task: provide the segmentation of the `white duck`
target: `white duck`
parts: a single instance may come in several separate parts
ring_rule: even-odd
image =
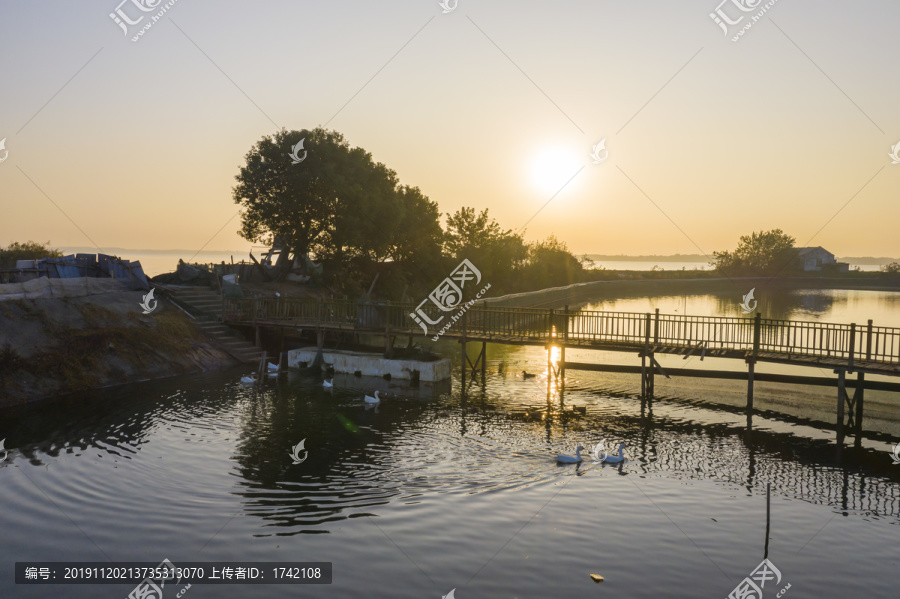
[[[373,397],[366,395],[364,398],[364,402],[368,405],[376,405],[380,404],[379,392],[376,390]]]
[[[255,375],[244,375],[243,377],[242,375],[240,382],[243,384],[252,384],[256,382]]]
[[[606,463],[610,463],[614,464],[623,462],[625,460],[624,451],[626,444],[623,442],[619,445],[617,454],[608,455],[603,461]]]
[[[269,373],[270,372],[278,372],[279,370],[279,365],[269,362],[267,365]]]
[[[580,444],[576,449],[576,455],[572,456],[564,454],[559,454],[557,457],[557,462],[564,463],[581,463],[583,460],[580,454],[581,450],[584,449]]]
[[[332,388],[333,386],[333,379],[329,380],[324,380],[323,383],[323,387],[326,388]]]

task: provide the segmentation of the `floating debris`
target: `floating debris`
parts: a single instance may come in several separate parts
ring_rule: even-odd
[[[591,579],[596,583],[600,583],[604,581],[604,577],[600,575],[591,573],[593,574],[590,574]]]

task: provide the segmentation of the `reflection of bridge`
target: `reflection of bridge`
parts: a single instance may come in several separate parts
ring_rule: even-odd
[[[838,397],[837,408],[839,429],[843,429],[845,406],[849,408],[848,425],[861,429],[864,387],[900,391],[900,383],[864,382],[867,373],[900,377],[900,328],[874,327],[871,320],[866,325],[822,323],[756,318],[713,317],[613,312],[497,307],[481,304],[463,304],[446,313],[434,305],[373,304],[342,300],[276,299],[223,299],[223,319],[230,324],[283,330],[292,326],[317,330],[319,346],[323,348],[325,332],[375,333],[385,336],[385,354],[390,354],[394,338],[399,335],[415,336],[423,331],[423,321],[443,328],[440,337],[457,339],[461,343],[465,378],[467,362],[475,372],[480,364],[484,375],[487,343],[560,347],[560,369],[554,369],[548,353],[548,373],[562,378],[566,369],[600,370],[641,373],[642,397],[652,397],[655,371],[670,376],[655,359],[656,353],[739,359],[748,365],[747,373],[695,369],[671,374],[720,378],[739,378],[748,380],[748,411],[753,409],[753,380],[820,385],[828,379],[755,373],[755,363],[764,362],[833,369],[837,376]],[[600,365],[565,362],[565,347],[638,353],[642,366]],[[481,351],[473,364],[466,354],[467,342],[482,342]],[[846,381],[846,374],[856,372],[856,381]],[[855,387],[852,397],[846,393],[846,385]]]

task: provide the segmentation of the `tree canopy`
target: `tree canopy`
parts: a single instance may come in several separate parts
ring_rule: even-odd
[[[377,272],[387,293],[399,296],[402,290],[411,288],[414,294],[426,293],[463,258],[471,260],[496,290],[515,291],[576,282],[583,270],[581,264],[555,236],[529,246],[518,233],[504,229],[484,211],[466,206],[447,216],[446,230],[441,228],[439,207],[416,187],[401,185],[395,172],[373,158],[365,149],[351,147],[340,133],[318,128],[288,131],[283,129],[258,141],[246,155],[233,189],[233,201],[242,206],[240,235],[249,241],[270,245],[277,241],[290,252],[326,261],[336,285],[340,282],[344,292],[363,292]]]
[[[711,263],[716,269],[728,274],[753,275],[773,275],[791,266],[795,260],[796,252],[794,246],[795,238],[786,234],[780,229],[773,229],[768,231],[754,232],[750,235],[741,236],[739,244],[734,251],[714,252],[714,257]]]
[[[39,243],[32,241],[26,242],[13,242],[5,249],[0,248],[0,269],[10,269],[15,268],[17,260],[27,260],[45,258],[57,258],[63,255],[61,251],[57,249],[51,249],[49,241],[45,243]]]
[[[303,255],[313,253],[320,258],[341,258],[361,255],[380,261],[388,256],[397,232],[396,216],[400,205],[396,174],[382,164],[373,162],[371,155],[360,148],[351,148],[340,133],[317,128],[313,130],[291,131],[282,130],[259,141],[246,156],[246,164],[241,168],[233,194],[234,202],[243,206],[241,235],[249,241],[271,244],[277,239],[295,253]],[[303,160],[296,164],[289,154],[302,140],[302,149],[297,152]]]

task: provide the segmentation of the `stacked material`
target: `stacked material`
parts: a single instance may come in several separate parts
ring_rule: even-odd
[[[125,280],[113,279],[98,279],[87,277],[54,279],[42,277],[19,283],[0,284],[0,301],[43,298],[80,297],[125,291],[134,289],[134,285]]]

